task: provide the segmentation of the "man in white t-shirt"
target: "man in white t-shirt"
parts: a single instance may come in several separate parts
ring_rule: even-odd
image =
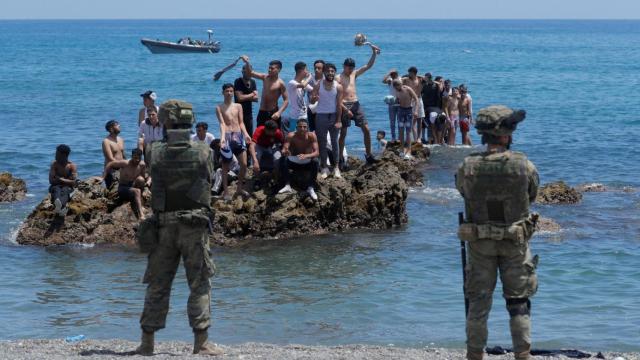
[[[196,125],[196,134],[191,135],[191,140],[194,141],[200,141],[204,142],[208,145],[212,144],[211,143],[215,138],[215,136],[207,131],[208,129],[208,124],[205,122],[198,122]]]
[[[150,107],[155,107],[156,111],[159,111],[159,107],[155,103],[157,96],[155,92],[151,90],[149,90],[140,95],[143,100],[143,107],[139,110],[138,119],[138,126],[149,117],[147,110]]]
[[[285,135],[289,132],[296,130],[296,124],[299,119],[307,119],[307,105],[306,93],[312,91],[313,87],[309,83],[312,79],[312,78],[307,70],[307,65],[303,62],[297,62],[294,67],[296,73],[295,78],[288,82],[286,86],[288,98],[289,98],[288,115],[282,123],[282,130]]]

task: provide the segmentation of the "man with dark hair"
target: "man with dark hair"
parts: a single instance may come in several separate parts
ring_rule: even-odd
[[[253,123],[252,102],[258,102],[259,96],[255,80],[251,78],[251,74],[246,65],[242,66],[242,76],[236,79],[234,83],[234,87],[235,91],[234,96],[234,101],[242,105],[243,111],[243,120],[245,124],[245,127],[249,133],[253,133]]]
[[[340,156],[339,147],[339,132],[342,126],[341,118],[342,108],[343,87],[335,80],[336,68],[334,64],[327,62],[324,66],[324,80],[316,84],[313,90],[315,99],[317,99],[316,114],[316,132],[319,145],[320,156],[321,178],[326,179],[329,174],[329,169],[327,165],[327,157],[328,155],[327,140],[328,135],[331,145],[332,164],[334,164],[333,176],[337,178],[342,176],[338,165]]]
[[[360,127],[362,131],[365,148],[365,156],[367,163],[372,163],[376,161],[371,151],[371,139],[370,132],[366,118],[357,96],[356,79],[367,71],[374,65],[377,55],[380,50],[377,46],[371,45],[372,54],[367,64],[355,70],[355,59],[349,58],[345,59],[343,66],[343,72],[338,76],[337,81],[343,86],[342,125],[339,142],[340,154],[342,154],[344,149],[347,132],[352,120],[355,121],[356,126]]]
[[[162,141],[164,137],[164,133],[163,126],[160,122],[158,116],[158,112],[154,106],[147,109],[148,117],[145,121],[141,123],[138,132],[138,148],[142,150],[145,155],[145,159],[148,162],[151,155],[148,150],[151,144],[158,141]]]
[[[68,209],[66,206],[77,182],[77,168],[75,164],[68,159],[71,150],[68,145],[62,144],[57,146],[56,150],[55,159],[51,164],[49,174],[49,180],[50,186],[49,191],[51,195],[51,201],[54,205],[54,211],[57,216],[65,216]]]
[[[418,98],[417,95],[410,86],[404,85],[400,79],[395,79],[392,83],[396,91],[398,102],[398,116],[399,138],[404,147],[404,154],[403,152],[404,159],[412,159],[411,150],[411,129],[413,124],[413,120],[417,114],[417,109],[411,105],[416,103]]]
[[[470,126],[473,122],[472,105],[472,98],[468,95],[467,88],[464,84],[460,84],[458,87],[460,95],[459,105],[460,121],[460,128],[462,140],[462,145],[472,145],[471,139],[469,135],[469,130]]]
[[[282,132],[273,120],[268,120],[265,124],[258,127],[254,133],[249,148],[253,163],[253,170],[254,176],[258,175],[261,171],[270,171],[276,168],[281,156],[281,147],[284,142],[284,137]]]
[[[442,96],[441,98],[442,89],[437,81],[433,81],[431,73],[426,73],[423,79],[423,83],[421,95],[425,111],[425,126],[427,129],[429,143],[439,143],[436,139],[435,135],[436,119],[442,112]],[[424,131],[422,137],[424,140]],[[435,79],[438,80],[440,76]]]
[[[314,75],[310,79],[309,84],[312,88],[316,86],[316,84],[323,80],[324,73],[323,73],[325,62],[324,60],[319,59],[314,62]],[[307,116],[309,128],[309,131],[315,132],[316,127],[315,124],[316,116],[315,112],[308,107],[307,112]],[[316,101],[318,100],[313,98],[313,92],[307,92],[308,98],[308,103],[311,104],[318,102]]]
[[[281,117],[288,105],[288,96],[285,84],[278,76],[282,68],[282,63],[278,60],[274,60],[269,63],[268,74],[254,72],[248,56],[242,54],[241,58],[245,63],[247,70],[253,78],[259,79],[263,81],[262,97],[260,103],[260,109],[257,117],[256,126],[264,125],[267,120],[273,120],[277,122],[279,126],[282,126],[281,121]],[[281,96],[283,100],[281,107],[278,107],[278,100]]]
[[[392,143],[396,141],[396,125],[398,108],[396,100],[397,95],[395,89],[392,84],[392,81],[399,78],[398,70],[392,68],[383,78],[382,82],[389,86],[389,95],[385,98],[385,102],[387,102],[389,115],[389,121],[392,139],[391,138]]]
[[[413,101],[412,106],[414,108],[413,113],[417,115],[414,116],[411,131],[414,141],[421,142],[422,124],[425,114],[424,106],[421,98],[419,97]],[[420,95],[422,92],[423,82],[423,78],[417,75],[418,70],[414,65],[408,69],[408,76],[402,78],[403,84],[410,87],[416,95]]]
[[[137,148],[132,150],[131,160],[116,160],[107,164],[103,177],[106,177],[109,172],[113,169],[120,169],[120,177],[118,189],[118,195],[121,200],[126,201],[133,201],[134,205],[134,213],[138,219],[143,218],[144,214],[142,203],[142,194],[145,186],[150,186],[151,182],[147,175],[146,165],[142,159],[142,151]]]
[[[158,112],[159,108],[155,103],[157,96],[155,92],[151,90],[149,90],[140,95],[143,100],[143,107],[139,110],[138,119],[138,127],[144,121],[148,118],[148,112],[147,110],[151,107],[155,108]]]
[[[290,179],[295,178],[301,187],[306,190],[309,196],[314,200],[318,199],[314,189],[318,170],[318,165],[317,158],[319,154],[318,142],[315,134],[308,131],[308,126],[307,121],[303,119],[298,122],[296,131],[288,134],[282,152],[286,157],[283,163],[282,174],[284,180],[286,184],[278,193],[292,192],[293,190],[290,185]],[[289,174],[290,169],[293,174]]]
[[[295,77],[287,85],[287,92],[289,100],[288,115],[282,123],[282,130],[284,134],[295,130],[296,126],[296,122],[300,119],[307,119],[307,105],[305,93],[313,91],[313,87],[309,84],[312,78],[305,63],[300,61],[296,63],[294,67],[295,73]]]
[[[105,125],[105,130],[110,134],[102,141],[102,149],[105,160],[104,161],[105,170],[108,163],[113,161],[125,159],[124,150],[124,140],[117,135],[120,133],[120,126],[117,120],[109,120]],[[107,189],[111,188],[114,182],[117,182],[119,175],[117,170],[113,170],[105,174],[104,181]]]
[[[208,146],[215,138],[215,136],[207,131],[208,129],[208,123],[204,122],[198,122],[196,125],[196,134],[191,135],[191,140],[194,141],[200,141],[205,142]]]
[[[227,191],[228,184],[227,179],[230,164],[234,156],[239,160],[240,168],[239,179],[235,195],[249,196],[243,188],[247,166],[247,158],[246,153],[247,143],[251,143],[251,138],[244,125],[242,108],[240,104],[233,103],[234,89],[232,84],[226,83],[222,87],[224,102],[216,107],[216,114],[220,124],[221,149],[223,170],[223,182],[224,196],[225,200],[230,200],[231,198]]]
[[[531,347],[531,298],[537,291],[538,283],[535,271],[539,256],[532,256],[528,243],[535,231],[538,215],[529,212],[530,205],[536,199],[539,182],[538,173],[535,167],[527,158],[525,154],[508,150],[517,124],[525,119],[525,110],[513,110],[501,105],[484,108],[478,113],[476,127],[487,147],[486,151],[472,154],[466,157],[456,173],[456,187],[464,199],[466,220],[458,229],[459,239],[468,243],[468,264],[466,268],[465,296],[468,301],[468,312],[466,320],[467,350],[467,360],[482,360],[488,336],[487,321],[491,308],[498,272],[503,286],[503,295],[510,318],[509,322],[515,360],[529,360]]]

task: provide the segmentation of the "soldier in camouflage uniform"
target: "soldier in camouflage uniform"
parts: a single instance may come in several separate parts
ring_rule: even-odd
[[[467,345],[467,360],[482,360],[488,336],[487,321],[490,310],[498,272],[503,286],[503,294],[510,317],[510,328],[515,358],[519,360],[529,359],[531,346],[530,323],[530,299],[537,291],[537,279],[535,271],[539,257],[532,257],[529,247],[529,240],[533,234],[537,215],[529,213],[529,206],[536,198],[539,181],[537,170],[524,154],[510,151],[511,135],[520,121],[524,120],[525,114],[523,110],[515,111],[503,106],[490,106],[478,112],[476,128],[487,148],[485,152],[471,154],[466,158],[456,174],[456,186],[465,201],[466,222],[461,225],[458,232],[460,239],[468,242],[469,257],[466,272],[467,276],[465,290],[469,305],[466,323]]]
[[[207,343],[210,314],[211,287],[210,278],[215,271],[209,255],[209,244],[210,180],[212,157],[209,147],[203,143],[190,141],[191,128],[194,120],[191,104],[176,100],[169,100],[160,107],[159,117],[166,130],[166,142],[157,142],[152,145],[150,171],[152,178],[152,207],[154,214],[145,225],[141,224],[138,234],[139,243],[141,228],[149,229],[149,221],[153,223],[153,245],[146,249],[150,250],[144,282],[148,284],[143,312],[141,317],[142,339],[138,352],[145,355],[154,354],[154,332],[165,327],[166,318],[169,308],[171,285],[182,257],[190,291],[187,308],[190,325],[194,333],[194,354],[221,355],[222,350]]]

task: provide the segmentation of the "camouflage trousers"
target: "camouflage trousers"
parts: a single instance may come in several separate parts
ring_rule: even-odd
[[[469,258],[466,270],[467,277],[466,288],[466,295],[469,301],[469,310],[466,322],[467,345],[469,352],[482,353],[486,345],[488,336],[487,321],[492,304],[493,292],[495,288],[498,271],[503,287],[503,296],[507,302],[507,306],[510,316],[510,327],[514,353],[529,351],[531,343],[530,325],[530,305],[529,298],[533,296],[537,290],[537,278],[535,273],[538,257],[532,257],[528,245],[528,241],[518,242],[507,240],[479,240],[468,242],[468,250]]]
[[[170,294],[173,280],[182,257],[190,292],[187,307],[190,326],[194,329],[199,330],[207,329],[210,325],[210,317],[211,287],[210,278],[214,273],[214,267],[209,255],[208,223],[204,222],[202,218],[191,216],[191,212],[187,211],[171,212],[170,217],[159,214],[158,245],[148,256],[148,263],[143,282],[148,284],[143,312],[140,321],[142,329],[147,332],[153,332],[164,328],[169,307]]]

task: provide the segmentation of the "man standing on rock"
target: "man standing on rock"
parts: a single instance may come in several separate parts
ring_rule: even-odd
[[[468,242],[469,258],[466,270],[465,296],[468,301],[468,312],[466,322],[467,346],[467,360],[482,360],[488,336],[487,324],[498,272],[503,286],[503,294],[510,317],[510,327],[515,360],[530,360],[531,339],[530,328],[530,298],[537,292],[537,278],[535,272],[539,257],[532,257],[529,247],[529,241],[535,229],[537,215],[529,212],[530,203],[536,199],[539,181],[538,174],[535,167],[524,154],[510,151],[511,135],[525,115],[524,110],[514,111],[504,106],[490,106],[478,112],[476,128],[482,136],[482,143],[488,146],[485,152],[471,154],[465,158],[456,175],[456,186],[465,201],[466,222],[460,225],[458,233],[461,240]]]
[[[264,125],[267,120],[274,120],[281,128],[282,124],[281,118],[288,105],[288,96],[286,87],[284,81],[278,77],[282,67],[282,63],[278,60],[274,60],[269,63],[268,74],[258,73],[254,71],[247,55],[242,55],[241,58],[245,63],[245,67],[252,77],[262,80],[263,82],[262,98],[261,98],[259,111],[257,116],[256,127]],[[281,96],[283,100],[282,106],[278,107],[278,100]]]
[[[372,163],[376,161],[371,150],[371,138],[367,120],[358,98],[356,84],[356,79],[370,69],[375,63],[376,57],[380,50],[377,46],[371,45],[372,50],[372,54],[367,64],[355,70],[356,63],[354,59],[350,58],[345,59],[343,66],[343,71],[336,79],[343,88],[342,121],[342,126],[339,140],[340,154],[342,154],[344,149],[347,132],[352,120],[355,121],[356,126],[361,128],[363,135],[366,155],[365,156],[367,163]]]
[[[411,150],[411,140],[413,121],[418,114],[418,109],[414,104],[418,103],[418,97],[411,87],[403,84],[402,80],[398,79],[393,79],[392,84],[396,92],[396,96],[398,103],[398,118],[399,138],[404,147],[404,152],[403,157],[407,160],[412,159]]]
[[[109,135],[103,140],[102,145],[103,154],[105,158],[104,164],[106,172],[107,165],[111,162],[125,159],[124,150],[124,140],[118,136],[120,132],[120,126],[117,120],[111,120],[106,123],[105,128]],[[107,189],[111,188],[112,184],[118,180],[118,170],[110,170],[104,177],[104,181]]]
[[[141,344],[136,351],[143,355],[152,355],[154,351],[154,333],[164,327],[169,307],[170,294],[173,280],[182,257],[185,270],[190,291],[187,308],[189,323],[194,333],[194,342],[193,353],[205,355],[222,355],[223,351],[207,342],[210,323],[211,287],[210,278],[215,271],[209,254],[210,204],[210,196],[211,186],[210,179],[212,159],[210,149],[205,143],[189,141],[194,120],[192,104],[177,100],[169,100],[161,105],[159,116],[166,129],[167,141],[152,143],[150,170],[153,179],[151,203],[157,225],[157,241],[149,254],[147,267],[143,281],[148,284],[143,312],[140,321],[142,332]]]
[[[65,216],[68,210],[66,206],[77,182],[77,168],[75,164],[68,159],[71,150],[68,145],[62,144],[56,148],[55,159],[50,166],[49,179],[50,186],[49,190],[51,195],[51,201],[55,206],[54,211],[57,216]]]

